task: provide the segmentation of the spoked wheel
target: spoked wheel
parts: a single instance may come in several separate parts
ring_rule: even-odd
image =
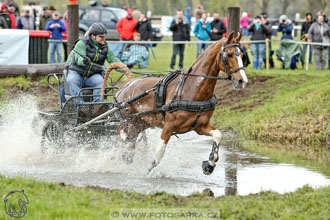
[[[42,153],[45,153],[48,149],[52,149],[58,152],[62,150],[63,150],[64,144],[64,138],[63,131],[60,127],[57,122],[53,121],[48,121],[50,122],[47,122],[42,131],[41,148]]]

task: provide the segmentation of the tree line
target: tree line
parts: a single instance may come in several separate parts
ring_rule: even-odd
[[[184,12],[187,6],[192,6],[193,12],[197,5],[198,4],[202,4],[207,12],[211,13],[216,12],[220,13],[220,17],[224,17],[226,14],[227,7],[237,6],[241,7],[241,12],[245,11],[250,12],[252,16],[258,15],[262,12],[268,12],[269,17],[276,18],[283,14],[287,15],[292,19],[294,18],[296,13],[300,13],[303,18],[306,12],[311,12],[315,15],[317,11],[322,10],[326,11],[330,15],[330,0],[107,0],[107,2],[120,7],[125,4],[129,7],[135,5],[140,11],[145,12],[148,10],[152,11],[153,15],[174,15],[177,9],[181,8]],[[66,10],[66,5],[68,4],[68,0],[60,0],[56,1],[44,0],[40,0],[35,2],[42,5],[47,4],[48,6],[53,5],[62,13]],[[80,6],[87,6],[90,0],[78,0]],[[20,6],[32,1],[20,0],[15,0]]]

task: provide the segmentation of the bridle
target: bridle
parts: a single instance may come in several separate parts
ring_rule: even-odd
[[[230,69],[227,60],[227,53],[226,51],[228,48],[235,47],[235,54],[236,56],[240,56],[240,51],[241,51],[239,42],[237,44],[235,39],[234,42],[234,43],[226,45],[225,47],[225,44],[226,40],[225,39],[222,43],[221,51],[220,51],[217,62],[217,68],[220,72],[220,66],[219,68],[220,60],[224,69],[224,72],[228,75],[228,79],[231,80],[232,74],[240,70],[245,70],[244,66],[236,68],[237,69],[231,70]]]

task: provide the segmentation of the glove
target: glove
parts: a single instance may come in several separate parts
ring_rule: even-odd
[[[85,65],[89,65],[91,63],[91,59],[89,57],[85,57],[83,58],[83,62]]]

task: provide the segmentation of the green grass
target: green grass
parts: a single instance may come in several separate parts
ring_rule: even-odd
[[[240,219],[329,219],[329,215],[330,187],[326,187],[315,189],[306,186],[292,193],[279,194],[274,192],[267,191],[247,196],[223,196],[215,198],[206,196],[201,194],[196,194],[188,197],[176,196],[164,193],[158,193],[149,195],[145,195],[133,192],[127,193],[117,190],[106,190],[57,185],[20,177],[10,178],[6,178],[0,175],[0,196],[2,200],[11,191],[15,189],[20,190],[24,190],[30,202],[27,206],[29,210],[23,219],[108,219],[111,210],[118,210],[121,208],[134,208],[138,210],[145,208],[157,208],[165,211],[171,208],[197,208],[201,210],[211,208],[220,211],[220,218]],[[0,209],[0,219],[11,219],[5,213],[4,209]]]
[[[245,99],[239,101],[230,105],[217,108],[214,115],[213,120],[220,128],[227,129],[231,129],[238,133],[261,140],[266,140],[274,141],[279,140],[297,143],[316,144],[323,144],[326,142],[325,138],[330,129],[329,125],[330,117],[330,71],[318,72],[312,71],[307,74],[303,72],[298,73],[294,72],[290,74],[280,73],[269,73],[263,75],[273,77],[268,79],[264,86],[257,91],[251,91],[252,95]],[[246,108],[236,110],[232,110],[232,106],[243,104],[246,105],[254,102],[263,98],[264,104],[260,106],[255,107],[252,111]],[[258,72],[250,74],[253,76],[259,76]],[[283,135],[281,136],[273,136],[275,135]]]

